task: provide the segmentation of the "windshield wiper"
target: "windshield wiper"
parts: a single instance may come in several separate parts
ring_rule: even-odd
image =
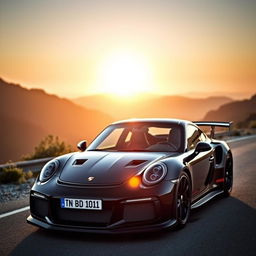
[[[117,151],[120,152],[151,152],[153,151],[145,150],[133,149],[129,150],[131,149],[121,149]]]

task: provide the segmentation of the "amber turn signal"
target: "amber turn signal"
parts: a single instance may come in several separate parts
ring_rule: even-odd
[[[128,183],[130,187],[135,188],[137,188],[140,184],[140,178],[135,176],[131,178],[130,178]]]

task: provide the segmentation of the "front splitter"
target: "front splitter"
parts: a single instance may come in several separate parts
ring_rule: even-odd
[[[171,219],[167,221],[160,223],[148,225],[141,225],[129,227],[115,228],[105,228],[93,227],[73,226],[56,224],[52,223],[50,224],[48,223],[35,218],[30,215],[27,219],[27,223],[49,230],[64,231],[78,232],[89,233],[113,234],[118,234],[137,233],[152,232],[161,230],[169,228],[176,225],[177,224],[177,220],[175,219]]]

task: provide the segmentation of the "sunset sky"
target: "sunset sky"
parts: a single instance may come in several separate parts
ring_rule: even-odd
[[[132,95],[140,92],[163,94],[189,94],[193,92],[202,92],[208,95],[221,94],[225,95],[248,96],[256,91],[256,1],[237,0],[168,1],[160,0],[130,1],[64,0],[55,1],[45,0],[0,0],[0,77],[9,82],[19,83],[28,88],[33,87],[42,88],[48,92],[67,97],[77,97],[90,94],[115,92],[120,95]]]

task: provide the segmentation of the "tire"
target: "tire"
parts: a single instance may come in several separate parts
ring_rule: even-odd
[[[191,190],[192,192],[191,185],[191,181],[189,177],[186,172],[182,172],[180,176],[179,181],[177,186],[176,201],[176,209],[177,223],[177,227],[178,229],[183,228],[186,224],[189,218],[191,209]]]
[[[230,151],[227,155],[226,160],[224,174],[224,179],[223,188],[224,196],[226,197],[230,196],[232,190],[233,182],[233,160],[231,152]]]

